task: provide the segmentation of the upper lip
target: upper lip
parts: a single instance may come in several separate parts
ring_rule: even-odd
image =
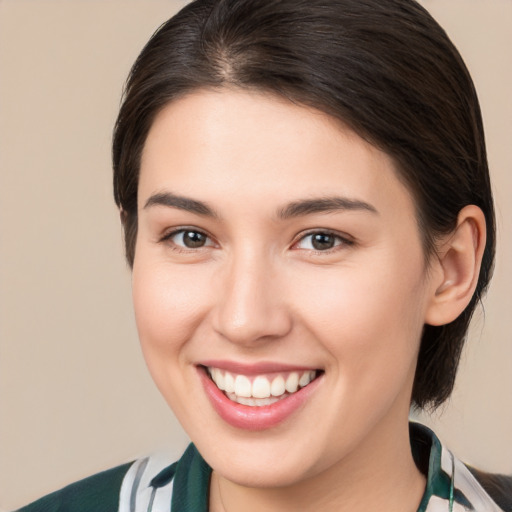
[[[244,375],[255,375],[269,373],[300,371],[316,370],[319,369],[311,366],[299,365],[268,361],[263,361],[252,363],[246,363],[228,360],[208,360],[206,361],[201,361],[198,365],[209,367],[218,368],[232,373]]]

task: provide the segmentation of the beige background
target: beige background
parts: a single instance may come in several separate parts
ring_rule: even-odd
[[[129,0],[0,0],[0,499],[0,510],[13,508],[76,479],[164,447],[178,455],[187,440],[148,377],[138,347],[130,300],[130,277],[123,260],[120,227],[111,196],[110,137],[123,82],[131,64],[147,38],[185,1]],[[511,204],[512,66],[512,2],[508,0],[427,0],[423,1],[450,34],[464,56],[479,90],[487,131],[489,154],[498,208],[500,248],[493,288],[486,302],[486,315],[475,323],[454,396],[441,417],[426,418],[460,457],[485,469],[512,473],[512,300],[512,208]]]

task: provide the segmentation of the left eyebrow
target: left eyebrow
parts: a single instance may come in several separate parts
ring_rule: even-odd
[[[164,192],[160,193],[156,193],[149,197],[144,206],[145,209],[155,206],[164,206],[190,212],[199,215],[207,217],[217,218],[220,216],[206,203],[183,196],[173,194],[169,192]]]
[[[334,196],[334,197],[317,198],[300,200],[292,202],[287,205],[278,211],[278,218],[284,220],[295,217],[303,216],[316,213],[326,213],[340,211],[366,211],[378,215],[379,213],[375,207],[368,203],[360,200],[343,197]]]

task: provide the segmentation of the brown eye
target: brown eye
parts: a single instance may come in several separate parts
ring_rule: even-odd
[[[209,237],[205,234],[199,231],[187,229],[183,229],[172,234],[167,238],[172,241],[176,246],[181,247],[188,249],[195,249],[213,245]]]
[[[317,233],[312,236],[311,244],[315,250],[325,250],[334,247],[336,241],[334,236],[329,234],[321,233]]]
[[[327,251],[338,246],[348,245],[352,245],[351,241],[346,239],[339,235],[329,232],[317,231],[319,232],[310,233],[302,237],[295,246],[298,249],[318,251]]]
[[[187,231],[183,233],[183,242],[186,247],[191,248],[203,247],[206,243],[207,237],[201,233],[192,231]]]

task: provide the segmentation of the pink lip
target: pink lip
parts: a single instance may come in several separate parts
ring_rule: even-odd
[[[199,364],[206,367],[214,367],[228,371],[232,373],[246,375],[246,376],[257,375],[272,373],[298,371],[298,372],[318,369],[313,367],[297,366],[273,362],[262,362],[250,364],[232,361],[222,360],[209,360],[207,361],[201,361]]]
[[[303,406],[310,396],[317,388],[323,376],[318,377],[305,387],[294,393],[268,406],[254,407],[242,405],[228,399],[222,391],[217,388],[217,387],[207,374],[205,369],[197,366],[198,372],[206,393],[216,411],[222,419],[232,426],[241,429],[256,431],[264,430],[276,426],[282,422]],[[284,371],[281,365],[279,370]],[[268,367],[263,368],[268,371]]]

